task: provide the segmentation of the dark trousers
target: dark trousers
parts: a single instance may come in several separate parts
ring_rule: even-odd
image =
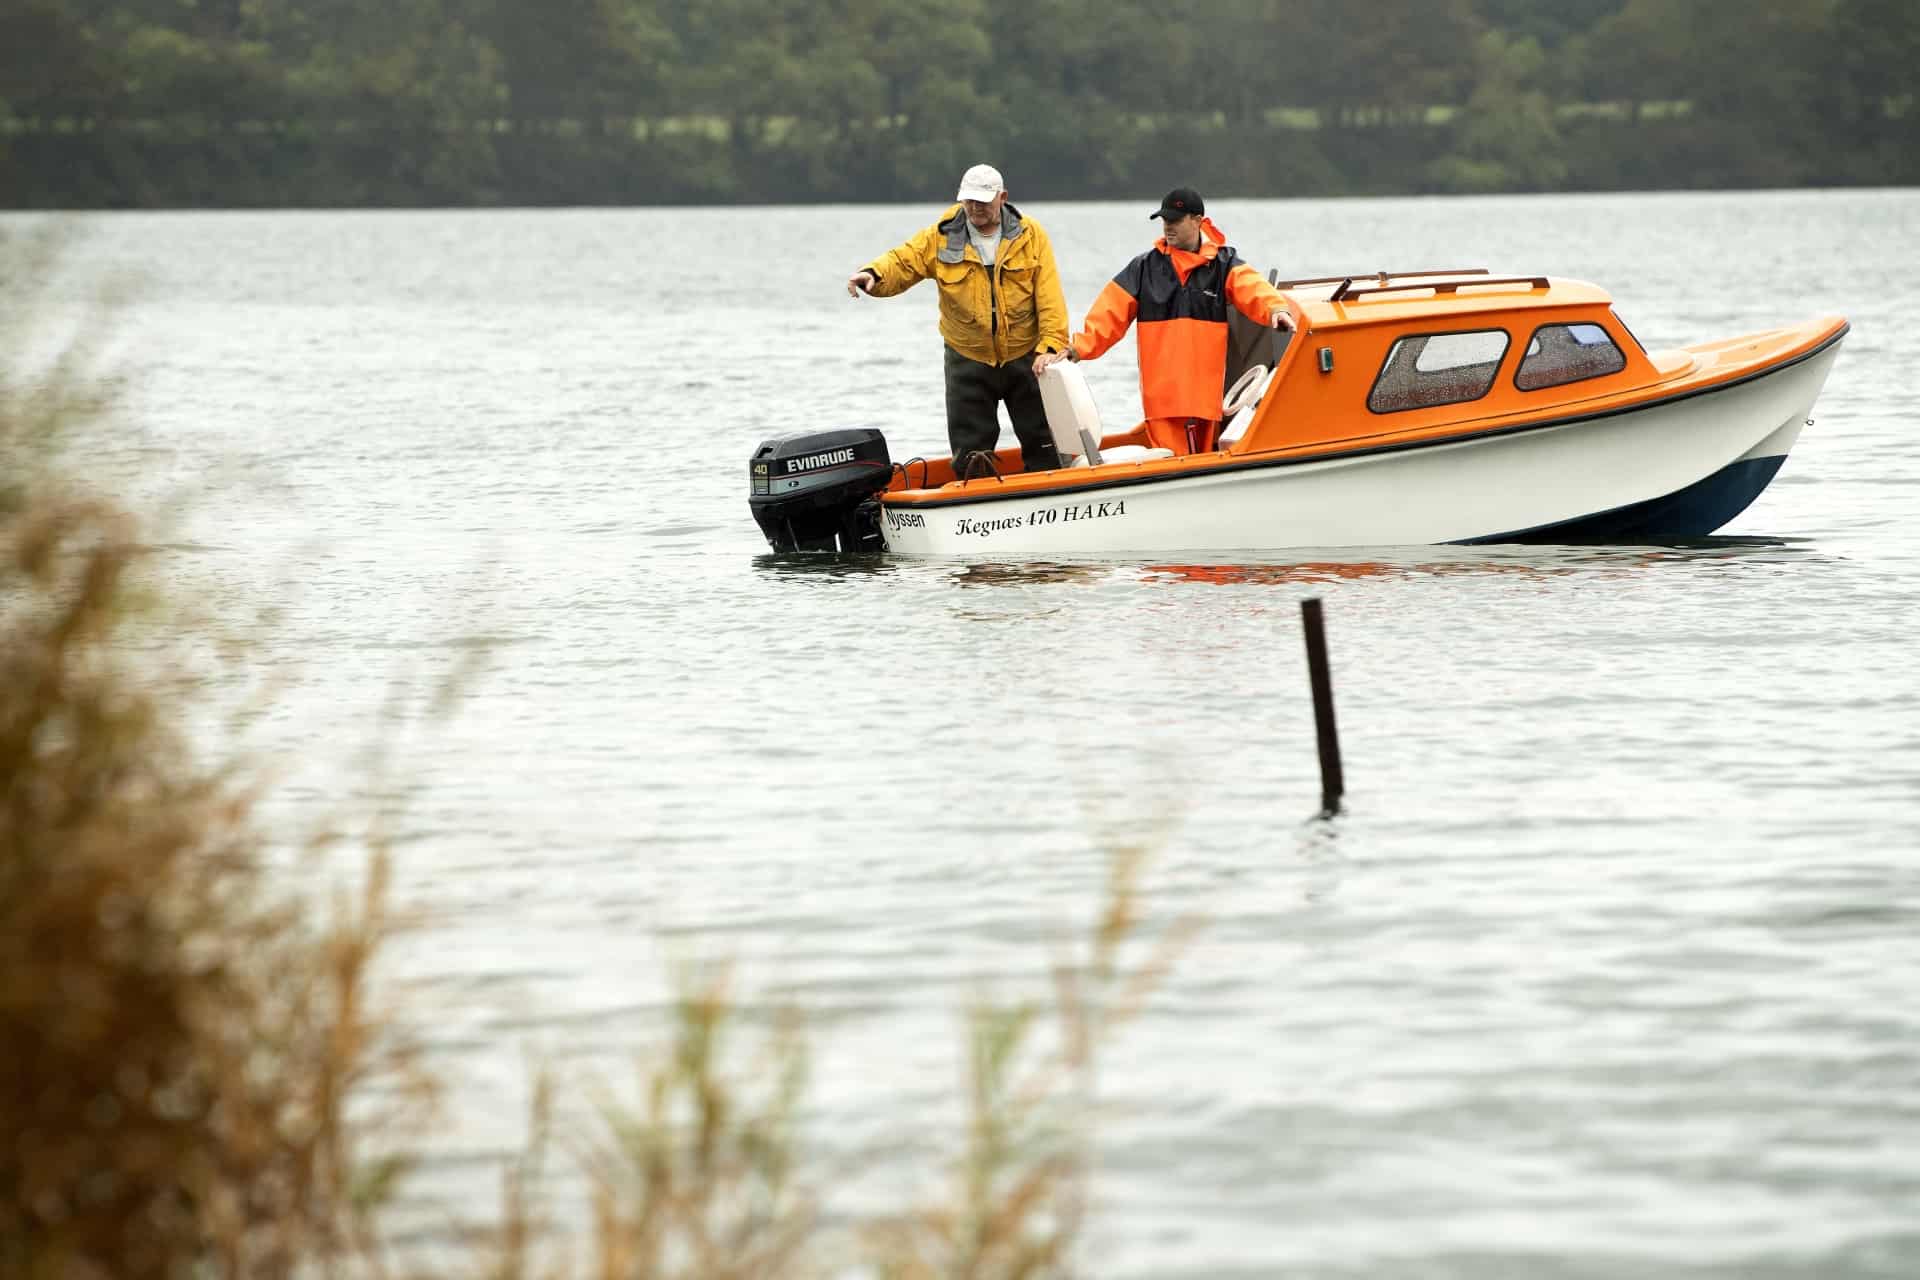
[[[1004,401],[1021,448],[1024,471],[1057,469],[1062,463],[1053,443],[1030,354],[998,366],[972,360],[944,346],[945,393],[949,438],[956,474],[966,475],[967,455],[977,451],[992,452],[997,446],[1000,432],[996,406]]]

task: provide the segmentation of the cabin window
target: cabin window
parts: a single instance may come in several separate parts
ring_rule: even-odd
[[[1626,367],[1625,357],[1602,326],[1589,323],[1546,325],[1535,331],[1515,378],[1515,386],[1524,391],[1537,390],[1619,372]]]
[[[1368,399],[1368,407],[1375,413],[1389,413],[1476,400],[1490,390],[1509,343],[1509,335],[1502,329],[1423,335],[1398,339],[1389,352]]]

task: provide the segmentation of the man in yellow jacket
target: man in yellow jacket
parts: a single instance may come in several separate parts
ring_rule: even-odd
[[[939,287],[939,331],[945,343],[945,395],[949,438],[956,475],[986,474],[986,467],[969,455],[993,451],[999,442],[998,405],[1005,401],[1027,471],[1057,468],[1061,463],[1051,437],[1033,365],[1037,356],[1067,349],[1068,317],[1050,241],[1042,227],[1009,203],[1001,173],[981,163],[965,171],[953,206],[934,224],[848,277],[848,295],[893,296],[930,277]]]

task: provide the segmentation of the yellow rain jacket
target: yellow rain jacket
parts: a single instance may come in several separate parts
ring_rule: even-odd
[[[992,268],[985,266],[968,238],[965,208],[956,204],[936,223],[866,266],[877,279],[870,292],[878,298],[899,294],[925,278],[935,278],[939,289],[939,330],[944,341],[962,356],[1000,366],[1040,351],[1063,352],[1068,344],[1068,316],[1049,238],[1037,222],[1023,218],[1010,202],[1001,208],[1002,236]]]

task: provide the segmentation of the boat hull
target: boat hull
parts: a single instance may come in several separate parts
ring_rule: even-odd
[[[881,532],[889,552],[926,555],[1036,555],[1497,542],[1684,539],[1709,535],[1747,508],[1778,472],[1832,367],[1838,340],[1802,358],[1726,384],[1643,406],[1442,442],[1318,458],[1242,459],[1192,475],[1131,478],[1124,468],[1105,468],[1056,489],[999,497],[978,482],[957,498],[882,505]]]
[[[1796,420],[1739,460],[1696,483],[1659,498],[1534,529],[1514,531],[1465,541],[1471,543],[1555,543],[1595,542],[1626,543],[1702,537],[1724,526],[1748,507],[1778,474],[1801,424]]]

